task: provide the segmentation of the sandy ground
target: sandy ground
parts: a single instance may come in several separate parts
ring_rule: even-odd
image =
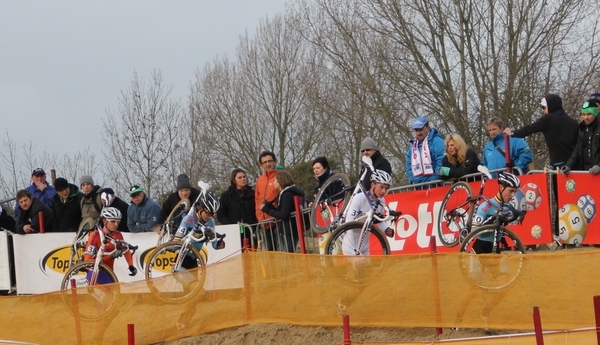
[[[166,342],[161,344],[176,345],[209,344],[213,345],[258,344],[274,345],[279,344],[291,345],[322,344],[326,345],[343,344],[343,327],[328,328],[324,327],[313,327],[295,326],[284,324],[257,324],[224,330],[195,337],[181,339],[173,342]],[[418,341],[432,341],[436,339],[436,330],[431,328],[351,328],[351,341],[356,342],[366,341],[381,342]],[[482,329],[474,329],[455,331],[445,328],[439,339],[447,339],[483,336],[497,334],[515,333],[501,331],[487,332]]]

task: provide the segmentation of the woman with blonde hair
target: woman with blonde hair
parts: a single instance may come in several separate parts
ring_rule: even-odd
[[[445,154],[442,165],[438,172],[441,179],[459,178],[466,175],[478,172],[477,168],[481,163],[475,151],[470,148],[468,148],[463,138],[459,134],[453,133],[447,135],[445,139],[446,154]]]

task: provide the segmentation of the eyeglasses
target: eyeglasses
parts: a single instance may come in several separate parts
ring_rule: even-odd
[[[137,192],[130,195],[131,198],[135,198],[141,194],[141,192]]]
[[[266,161],[262,161],[261,164],[268,164],[276,162],[273,160],[268,160]]]
[[[370,149],[366,149],[364,150],[360,150],[361,154],[362,153],[369,151],[373,151]]]
[[[115,223],[115,224],[119,224],[120,222],[120,220],[108,220],[108,222]]]

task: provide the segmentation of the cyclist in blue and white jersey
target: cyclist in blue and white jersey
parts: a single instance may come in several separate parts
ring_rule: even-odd
[[[510,204],[510,200],[514,197],[515,193],[520,187],[520,180],[514,174],[506,172],[501,172],[498,176],[498,184],[499,188],[498,192],[493,198],[486,201],[479,205],[474,216],[473,223],[473,228],[479,227],[484,225],[493,223],[498,209],[503,206],[502,214],[510,219],[515,210]],[[493,249],[493,233],[479,236],[473,246],[476,253],[491,253]]]
[[[370,189],[365,193],[358,193],[352,199],[348,207],[348,212],[346,217],[346,221],[353,221],[371,210],[371,205],[375,207],[375,212],[382,214],[384,210],[385,202],[384,196],[390,187],[392,180],[390,174],[382,170],[377,169],[371,175]],[[360,229],[349,232],[344,238],[342,248],[355,248],[354,243],[358,242],[360,234]],[[394,230],[386,221],[375,224],[384,234],[390,238],[394,236]],[[367,237],[359,250],[362,255],[369,255],[369,241]],[[353,253],[344,253],[345,254],[355,254]]]

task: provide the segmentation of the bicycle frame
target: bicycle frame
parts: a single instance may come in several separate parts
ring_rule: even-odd
[[[380,203],[379,199],[375,205],[369,199],[369,203],[371,210],[364,215],[355,220],[360,220],[365,219],[361,231],[357,248],[354,249],[356,255],[360,255],[361,253],[356,251],[362,248],[363,243],[371,230],[370,230],[375,220],[382,222],[395,218],[390,214],[390,210],[387,205],[383,205],[384,210],[388,215],[380,218],[375,212]],[[362,191],[364,191],[361,186]]]
[[[100,235],[101,245],[96,254],[93,269],[92,274],[90,278],[89,285],[96,285],[98,277],[100,270],[100,265],[102,264],[102,260],[103,256],[111,255],[115,251],[119,250],[117,247],[115,250],[108,253],[105,252],[108,241],[114,242],[115,248],[119,242],[126,245],[127,249],[123,253],[137,249],[137,246],[132,246],[126,242],[118,240],[107,234],[106,235],[100,226],[98,224],[97,229]]]

